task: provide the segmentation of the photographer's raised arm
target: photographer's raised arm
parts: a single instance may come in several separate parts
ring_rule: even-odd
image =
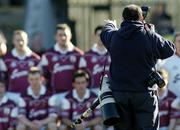
[[[153,46],[153,51],[155,58],[160,59],[164,59],[169,57],[173,55],[174,53],[175,55],[176,50],[175,45],[171,42],[167,40],[158,34],[154,32],[150,33],[151,35],[151,36],[153,43],[152,42]]]
[[[115,31],[117,31],[116,22],[114,21],[109,20],[105,20],[106,24],[103,29],[101,33],[100,37],[105,47],[109,50],[111,41],[111,39]]]

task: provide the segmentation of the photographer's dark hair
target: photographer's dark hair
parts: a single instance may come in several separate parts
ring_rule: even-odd
[[[96,34],[98,30],[102,30],[103,28],[103,26],[101,25],[99,25],[95,28],[94,33],[95,34]]]
[[[124,19],[124,20],[129,21],[136,21],[141,20],[143,16],[142,17],[142,12],[141,7],[140,7],[137,5],[132,4],[127,6],[126,6],[123,11],[122,16]]]
[[[89,82],[90,80],[90,78],[89,74],[84,70],[80,69],[76,71],[75,71],[73,75],[73,82],[75,82],[76,78],[81,77],[85,77],[87,79],[85,80]]]

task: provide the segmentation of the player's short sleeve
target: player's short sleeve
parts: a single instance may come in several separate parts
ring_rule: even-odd
[[[180,118],[180,99],[178,98],[177,98],[172,102],[171,107],[170,114],[170,118],[177,118],[175,119]]]
[[[38,66],[42,67],[43,66],[47,66],[48,64],[48,60],[46,56],[44,55],[43,54],[40,62]]]
[[[87,63],[84,57],[81,57],[79,61],[79,68],[83,68],[87,67]]]
[[[15,118],[17,118],[18,114],[18,107],[14,107],[11,112],[11,113],[10,117]]]
[[[62,107],[60,114],[61,117],[65,118],[69,118],[71,113],[69,112],[71,112],[71,108],[70,101],[68,99],[64,98],[62,100],[62,105],[61,109]]]
[[[4,63],[3,59],[0,58],[0,71],[7,71],[7,68],[5,62]]]
[[[49,116],[57,117],[57,112],[56,101],[56,97],[55,96],[51,96],[48,101],[48,106],[49,106],[48,110]]]
[[[8,127],[12,128],[16,125],[17,121],[18,113],[18,107],[13,107],[15,108],[12,108],[10,115],[10,119],[9,124],[10,126]]]
[[[25,116],[27,112],[26,103],[24,99],[22,98],[19,99],[18,110],[18,117],[22,116],[23,114]]]

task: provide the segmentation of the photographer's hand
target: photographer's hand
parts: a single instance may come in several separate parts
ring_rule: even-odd
[[[104,20],[106,24],[112,23],[110,24],[113,24],[117,29],[117,25],[116,20],[111,20],[107,19],[109,20]]]
[[[143,24],[145,25],[145,28],[153,32],[155,32],[155,28],[154,24],[147,23]]]

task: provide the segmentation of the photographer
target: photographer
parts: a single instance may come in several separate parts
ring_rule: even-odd
[[[140,7],[136,5],[129,5],[124,8],[122,15],[123,17],[123,21],[121,24],[121,28],[117,29],[114,21],[106,20],[106,24],[101,34],[101,39],[103,43],[108,50],[110,54],[111,58],[110,77],[111,82],[110,82],[113,95],[117,103],[117,107],[121,120],[117,126],[114,126],[115,130],[157,130],[159,122],[158,117],[158,103],[156,93],[157,88],[155,84],[158,84],[161,88],[163,83],[157,73],[152,70],[154,68],[157,59],[163,59],[167,58],[171,56],[175,53],[175,48],[173,44],[156,33],[150,30],[151,29],[146,29],[143,23],[144,17],[143,19],[142,11]]]

